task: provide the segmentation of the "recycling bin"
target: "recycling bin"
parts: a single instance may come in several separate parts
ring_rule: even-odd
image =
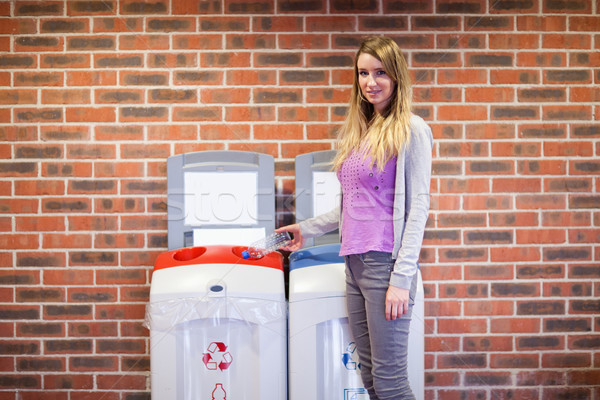
[[[345,294],[345,267],[344,258],[339,256],[340,244],[328,244],[303,249],[290,255],[289,296],[289,333],[288,342],[289,400],[368,400],[369,396],[362,384],[360,376],[360,364],[355,345],[349,330]],[[417,400],[424,400],[424,352],[423,287],[419,271],[416,297],[413,309],[409,339],[408,363],[410,384]]]
[[[150,329],[151,391],[153,400],[215,400],[220,399],[257,400],[279,400],[287,398],[287,305],[285,299],[282,256],[275,251],[259,259],[243,259],[241,253],[248,248],[244,246],[213,245],[184,248],[161,253],[155,262],[145,325]]]

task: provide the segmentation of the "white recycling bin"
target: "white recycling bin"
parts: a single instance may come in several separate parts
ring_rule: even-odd
[[[360,376],[360,363],[352,337],[349,331],[345,296],[345,265],[343,257],[339,256],[340,244],[329,244],[302,249],[290,255],[289,298],[289,333],[288,342],[289,400],[368,400],[369,396],[363,386]],[[408,372],[410,384],[417,400],[424,400],[424,302],[423,287],[420,271],[418,275],[417,291],[409,335]]]
[[[216,245],[184,248],[163,253],[157,258],[152,278],[149,302],[146,315],[146,325],[150,329],[151,393],[153,400],[279,400],[287,398],[287,310],[281,254],[275,252],[256,260],[244,260],[240,254],[247,247]]]

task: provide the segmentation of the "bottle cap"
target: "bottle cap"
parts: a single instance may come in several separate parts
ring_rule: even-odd
[[[242,251],[242,255],[244,259],[246,259],[250,258],[250,255],[248,251],[247,250],[243,250],[245,251]]]

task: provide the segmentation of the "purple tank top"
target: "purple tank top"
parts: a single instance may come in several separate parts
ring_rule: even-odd
[[[338,178],[341,184],[343,196],[341,238],[341,248],[340,255],[360,254],[372,251],[392,252],[394,239],[393,228],[393,209],[396,168],[397,157],[390,158],[381,172],[376,164],[371,168],[371,158],[367,157],[363,162],[363,154],[354,150],[345,160],[338,172]]]

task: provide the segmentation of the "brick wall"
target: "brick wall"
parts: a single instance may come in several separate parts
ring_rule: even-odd
[[[149,0],[61,1],[0,1],[0,248],[0,374],[0,399],[138,400],[149,398],[149,342],[142,323],[154,258],[166,248],[166,158],[172,154],[209,149],[257,151],[275,156],[280,224],[293,221],[293,161],[296,154],[333,148],[336,127],[343,118],[349,94],[352,58],[361,36],[382,33],[395,38],[406,53],[414,81],[415,112],[429,121],[435,136],[432,210],[421,260],[426,292],[426,399],[600,399],[600,174],[600,21],[598,0],[430,0],[426,1],[344,0]]]

